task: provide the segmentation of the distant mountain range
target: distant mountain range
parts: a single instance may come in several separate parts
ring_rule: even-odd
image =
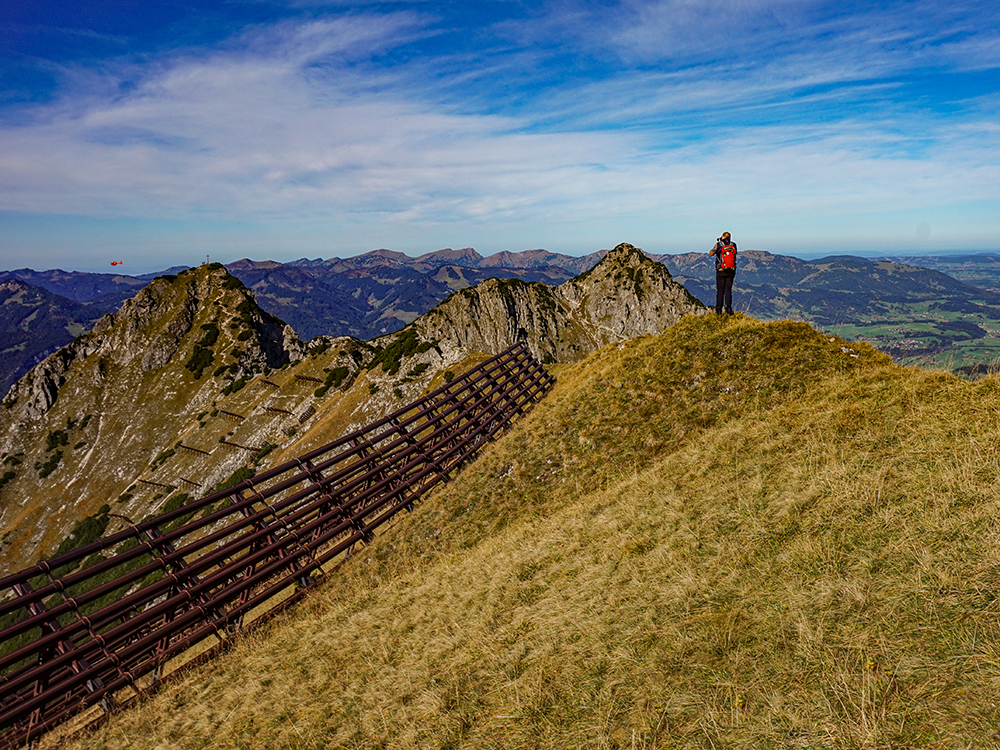
[[[1000,292],[962,282],[937,270],[889,260],[875,260],[846,255],[832,256],[810,261],[751,250],[740,253],[736,285],[740,309],[756,317],[771,319],[786,317],[801,317],[823,326],[842,324],[846,321],[880,315],[889,304],[942,300],[957,302],[977,300],[993,304],[1000,303]],[[686,254],[655,258],[665,264],[674,276],[706,304],[714,303],[714,268],[711,257],[701,254]]]
[[[839,255],[812,261],[751,250],[741,252],[736,287],[736,308],[761,319],[799,318],[850,337],[864,338],[900,359],[922,361],[932,357],[959,370],[981,371],[1000,355],[1000,331],[995,352],[991,322],[1000,318],[1000,255],[935,256],[901,256],[877,260]],[[262,308],[291,325],[304,341],[319,335],[347,335],[366,340],[398,330],[455,292],[494,277],[558,285],[594,266],[607,250],[575,258],[541,249],[483,256],[471,248],[438,250],[414,258],[385,248],[350,258],[302,259],[288,263],[242,259],[225,267],[251,289]],[[5,337],[0,356],[0,393],[4,393],[28,369],[120,305],[155,277],[184,270],[175,267],[161,273],[138,276],[24,269],[0,273],[0,333]],[[651,255],[704,304],[714,305],[714,261],[704,252],[673,255]]]
[[[967,284],[991,290],[1000,290],[1000,255],[986,253],[976,254],[937,256],[887,256],[885,260],[939,271]]]
[[[513,278],[550,284],[559,284],[592,267],[604,253],[573,257],[537,250],[515,253],[503,252],[485,258],[470,248],[459,250],[446,249],[412,258],[401,253],[383,249],[346,259],[300,260],[285,264],[244,260],[227,265],[227,269],[253,291],[262,306],[291,325],[304,340],[319,335],[351,335],[365,340],[397,330],[429,310],[456,290],[475,285],[488,278]]]

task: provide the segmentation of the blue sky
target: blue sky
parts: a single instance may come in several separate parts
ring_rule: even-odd
[[[870,254],[1000,250],[1000,11],[996,2],[861,2],[718,0],[499,2],[172,1],[164,2],[8,0],[0,6],[0,268],[106,270],[113,259],[131,274],[211,260],[342,257],[384,247],[412,254],[468,245],[483,253],[537,248],[579,255],[627,241],[654,253],[706,250],[724,229],[743,247],[804,256],[830,252]]]

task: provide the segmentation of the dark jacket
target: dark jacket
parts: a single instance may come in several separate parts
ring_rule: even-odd
[[[721,264],[721,249],[727,245],[732,245],[735,251],[737,247],[735,242],[731,240],[728,242],[723,242],[720,238],[717,242],[713,249],[710,251],[710,255],[713,255],[715,259],[715,267],[717,272],[723,271]],[[735,273],[735,269],[733,269],[732,273]]]

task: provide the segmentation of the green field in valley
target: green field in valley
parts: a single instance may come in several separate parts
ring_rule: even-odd
[[[1000,309],[982,302],[971,300],[964,310],[948,309],[956,306],[938,302],[895,303],[887,305],[883,315],[862,317],[842,324],[820,326],[825,330],[848,339],[864,341],[891,355],[902,364],[941,368],[967,375],[982,375],[1000,365]]]

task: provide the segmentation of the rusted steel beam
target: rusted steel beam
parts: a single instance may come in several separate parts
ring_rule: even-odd
[[[192,452],[198,453],[204,455],[209,456],[212,454],[207,451],[193,447],[185,445],[179,442],[177,447]]]
[[[251,447],[242,445],[228,440],[223,439],[219,440],[220,444],[244,450],[244,451],[255,452],[260,450],[259,448]]]

